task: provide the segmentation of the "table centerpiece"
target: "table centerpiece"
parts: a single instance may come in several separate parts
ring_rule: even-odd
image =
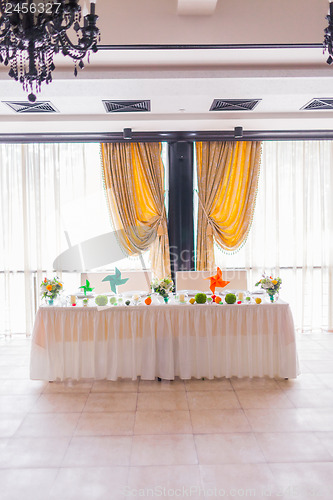
[[[270,276],[263,275],[262,279],[261,279],[254,285],[257,286],[261,285],[261,288],[265,290],[268,296],[271,303],[273,303],[277,301],[279,297],[279,292],[282,282],[281,278],[279,277],[274,278]]]
[[[174,291],[174,283],[171,277],[167,277],[160,280],[156,279],[152,281],[151,286],[154,292],[158,295],[162,297],[165,303],[168,303],[169,298],[169,294]]]
[[[55,278],[51,279],[45,278],[40,285],[42,298],[44,298],[49,305],[53,305],[55,300],[63,289],[63,285],[56,276]]]

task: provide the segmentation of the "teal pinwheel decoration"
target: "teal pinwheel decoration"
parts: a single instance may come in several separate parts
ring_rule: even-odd
[[[88,291],[89,292],[93,291],[94,288],[90,287],[90,283],[87,279],[86,282],[86,284],[79,287],[80,288],[82,288],[84,292],[85,297]]]
[[[109,281],[111,289],[112,292],[117,293],[117,286],[124,284],[128,281],[129,278],[123,279],[121,277],[121,273],[116,267],[115,269],[115,274],[106,276],[102,281]]]

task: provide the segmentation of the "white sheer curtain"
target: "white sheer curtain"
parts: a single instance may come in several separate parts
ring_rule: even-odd
[[[239,252],[233,255],[224,254],[216,248],[216,263],[224,267],[235,268],[239,267],[248,269],[249,290],[255,289],[254,285],[263,272],[280,276],[283,281],[280,296],[291,304],[296,326],[300,330],[333,329],[333,201],[333,143],[326,141],[316,141],[300,142],[264,142],[256,208],[252,228],[247,242]]]
[[[0,333],[31,333],[35,310],[38,305],[38,294],[39,284],[46,275],[53,277],[53,260],[70,245],[111,230],[103,190],[100,167],[99,144],[9,144],[0,145],[0,229],[2,237],[0,256]],[[68,282],[69,275],[64,276]]]

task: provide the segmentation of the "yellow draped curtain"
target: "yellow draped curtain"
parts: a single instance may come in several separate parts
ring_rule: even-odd
[[[250,228],[255,205],[255,200],[258,182],[260,160],[261,156],[261,142],[250,142],[246,141],[234,142],[196,142],[199,205],[198,210],[197,257],[197,270],[211,270],[215,267],[214,250],[214,239],[221,248],[228,251],[236,251],[246,239]]]
[[[101,149],[102,163],[106,192],[113,228],[118,231],[120,244],[127,255],[138,254],[150,248],[151,267],[158,278],[162,278],[170,274],[169,243],[167,229],[166,212],[164,202],[164,169],[161,157],[161,143],[101,143]]]

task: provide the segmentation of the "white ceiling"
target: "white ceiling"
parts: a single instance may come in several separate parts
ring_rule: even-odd
[[[216,7],[218,0],[178,0],[177,9],[177,13],[181,15],[212,15]]]
[[[333,128],[333,111],[305,111],[300,109],[312,99],[333,97],[333,69],[327,65],[321,47],[300,48],[296,45],[292,48],[224,48],[142,49],[119,50],[106,48],[91,56],[91,63],[74,79],[72,61],[57,55],[53,83],[44,87],[37,101],[51,101],[59,112],[52,114],[19,114],[10,109],[3,101],[26,101],[27,97],[20,85],[8,77],[6,68],[0,67],[0,133],[120,132],[129,126],[134,131],[182,131],[233,130],[235,126],[242,126],[246,130],[327,130]],[[242,36],[229,42],[243,44],[284,43],[283,36],[285,24],[290,25],[290,16],[294,21],[293,41],[288,38],[288,44],[318,44],[322,42],[328,3],[321,0],[245,0],[231,0],[235,10],[230,10],[230,0],[219,0],[211,13],[200,14],[200,3],[205,4],[206,0],[152,0],[126,0],[118,1],[98,0],[96,7],[104,45],[116,44],[113,27],[123,34],[128,30],[129,43],[133,43],[133,15],[148,41],[140,39],[137,43],[162,44],[191,44],[192,31],[199,25],[203,28],[197,37],[198,43],[227,43],[212,36],[211,42],[203,41],[209,39],[209,31],[217,22],[226,23],[225,15],[229,12],[228,25],[232,24],[235,32],[241,27]],[[147,113],[129,113],[107,114],[102,103],[104,99],[124,100],[147,99],[151,100],[151,111]],[[209,112],[213,99],[245,99],[250,98],[262,99],[253,111]],[[161,42],[154,20],[170,26],[182,24],[191,35],[183,41],[175,32],[169,40]],[[244,34],[250,18],[241,16],[242,8],[252,6],[252,23],[257,22],[257,39],[253,35],[254,27],[249,28],[248,42],[244,42]],[[111,8],[119,9],[120,3],[130,20],[128,25],[116,21]],[[267,30],[266,23],[270,23],[274,40],[280,23],[282,33],[280,41],[263,40],[262,36]],[[273,8],[280,4],[279,17],[266,12],[268,3]],[[178,12],[182,4],[193,8],[193,13],[184,15]],[[149,24],[154,25],[148,35]],[[137,5],[141,5],[140,18]]]

